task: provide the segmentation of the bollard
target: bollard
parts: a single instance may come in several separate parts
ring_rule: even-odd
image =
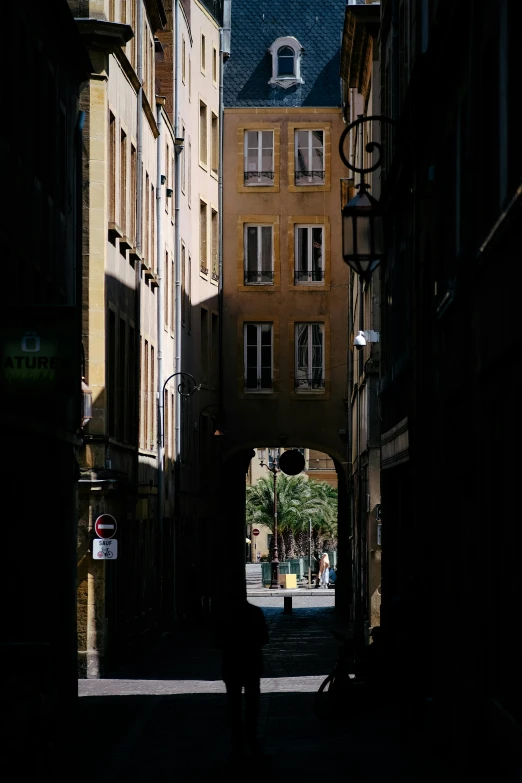
[[[292,596],[285,596],[284,599],[284,613],[287,614],[291,614],[292,612]]]

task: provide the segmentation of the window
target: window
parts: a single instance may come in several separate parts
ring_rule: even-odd
[[[218,212],[212,209],[211,218],[211,270],[212,280],[217,281],[219,280],[219,267],[218,269],[219,260],[218,235],[219,237],[218,226]]]
[[[175,263],[173,259],[171,261],[171,300],[173,304],[170,311],[170,327],[172,333],[175,329],[175,309],[174,305],[176,293],[176,284],[175,267]]]
[[[211,383],[213,388],[217,388],[219,383],[219,322],[218,315],[212,312],[211,319]]]
[[[132,244],[135,245],[136,241],[136,221],[137,199],[136,186],[137,188],[137,174],[136,163],[137,159],[136,152],[136,148],[131,144],[131,157],[130,161],[131,171],[131,188],[130,199],[131,203],[130,210],[131,208],[130,221],[130,235]]]
[[[218,170],[219,160],[219,146],[218,123],[218,119],[216,115],[212,112],[211,119],[211,169],[213,173],[217,174]]]
[[[297,391],[320,391],[324,389],[325,384],[324,361],[324,325],[319,323],[296,323],[295,328],[295,348],[296,352],[295,363],[295,387]]]
[[[295,131],[295,185],[324,184],[324,134],[323,130],[307,130],[299,129]]]
[[[190,253],[188,259],[187,284],[187,323],[188,333],[191,334],[192,322],[192,318],[191,295],[191,279],[192,261]]]
[[[165,189],[167,190],[171,187],[170,166],[170,148],[168,143],[166,144],[165,163]],[[169,207],[169,198],[165,196],[165,211],[168,215]]]
[[[199,119],[199,153],[200,163],[206,166],[207,164],[207,105],[200,100]]]
[[[244,228],[244,256],[245,260],[244,281],[245,285],[260,284],[273,284],[274,278],[273,251],[273,227],[270,225],[258,225],[246,224]]]
[[[156,269],[155,264],[155,255],[156,251],[155,244],[155,221],[156,223],[155,214],[155,189],[153,185],[151,185],[151,191],[150,195],[151,203],[151,240],[150,263],[150,267],[154,273]]]
[[[295,76],[295,54],[294,49],[288,46],[283,46],[278,49],[277,54],[277,73],[278,77]]]
[[[127,358],[126,355],[126,323],[124,319],[120,318],[119,323],[118,367],[117,372],[117,419],[116,436],[121,441],[125,441],[126,405],[126,394],[125,371]]]
[[[117,348],[116,321],[116,313],[110,308],[109,313],[108,346],[108,365],[107,369],[108,383],[108,433],[110,437],[116,437],[116,420],[117,398],[117,377],[116,352]]]
[[[206,70],[206,40],[205,35],[201,35],[201,70],[204,74]]]
[[[209,356],[209,339],[208,328],[209,324],[208,311],[201,307],[200,314],[200,326],[201,330],[200,335],[201,365],[201,382],[206,385],[208,382]]]
[[[246,391],[253,392],[257,391],[266,392],[271,392],[273,388],[273,331],[271,323],[245,323],[244,328],[244,387]]]
[[[313,225],[297,225],[295,228],[295,254],[294,281],[296,285],[301,284],[322,282],[324,279],[324,259],[323,226]]]
[[[120,228],[125,236],[127,233],[127,137],[124,131],[121,129],[120,136]]]
[[[169,256],[167,251],[165,254],[165,269],[164,292],[164,321],[165,329],[168,329],[169,321]]]
[[[188,185],[187,196],[188,206],[191,207],[191,188],[192,180],[191,176],[192,170],[192,161],[191,146],[191,142],[189,138],[188,147]]]
[[[184,37],[182,37],[182,50],[181,61],[182,77],[182,81],[184,85],[186,81],[186,42]]]
[[[144,241],[145,259],[150,266],[150,258],[149,254],[150,250],[150,206],[149,193],[150,189],[149,184],[149,176],[146,172],[145,183],[145,236]]]
[[[150,409],[149,428],[149,448],[154,450],[155,442],[155,417],[156,413],[155,396],[155,356],[154,347],[151,345],[151,359],[150,357],[151,374],[149,390]]]
[[[249,186],[264,185],[272,186],[274,179],[274,134],[272,130],[250,130],[245,132],[244,137],[244,183]]]
[[[207,205],[202,201],[200,201],[200,269],[203,274],[208,274],[208,265],[207,242]]]
[[[183,326],[185,326],[186,316],[186,248],[183,242],[181,245],[181,322]]]
[[[181,178],[181,190],[184,194],[186,191],[186,174],[185,153],[185,149],[184,144],[179,156],[180,160]],[[185,138],[185,134],[186,132],[184,123],[182,125],[182,137]]]
[[[188,63],[188,86],[189,102],[191,101],[192,85],[192,77],[191,62],[191,58],[189,54]]]
[[[144,448],[147,448],[147,444],[149,420],[149,344],[146,339],[144,342],[144,374],[143,378],[144,394],[143,425],[143,444]]]
[[[268,83],[285,89],[304,82],[301,76],[301,62],[303,47],[295,37],[291,36],[286,36],[277,39],[270,47],[269,51],[272,57],[272,76]]]
[[[115,201],[116,179],[116,126],[115,117],[111,112],[109,115],[109,185],[108,202],[109,222],[111,223],[115,222]]]
[[[217,51],[215,47],[213,47],[212,69],[212,79],[215,84],[217,81]]]

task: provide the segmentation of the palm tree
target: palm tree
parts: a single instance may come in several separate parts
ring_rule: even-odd
[[[317,482],[309,481],[307,475],[287,476],[281,472],[277,477],[278,533],[279,560],[306,555],[308,548],[308,522],[312,519],[312,526],[315,536],[327,535],[331,538],[336,529],[337,507],[337,492],[325,482]],[[273,478],[263,477],[255,485],[247,487],[246,517],[248,523],[265,525],[273,531]]]

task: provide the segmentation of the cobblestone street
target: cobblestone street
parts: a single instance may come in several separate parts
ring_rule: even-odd
[[[211,647],[208,631],[202,628],[163,639],[156,649],[134,665],[121,668],[106,680],[79,680],[81,722],[94,747],[100,746],[100,752],[90,752],[82,762],[85,781],[94,776],[99,783],[141,780],[162,781],[184,779],[188,774],[193,781],[223,780],[231,772],[227,760],[230,749],[226,719],[225,689],[220,677],[220,654]],[[294,597],[292,614],[284,614],[282,596],[250,597],[251,602],[263,608],[270,628],[270,643],[265,649],[265,669],[262,684],[260,733],[264,754],[241,762],[240,778],[265,781],[268,775],[291,776],[294,781],[317,777],[319,766],[325,764],[328,775],[359,783],[378,780],[417,783],[458,780],[431,759],[424,758],[420,745],[400,748],[397,720],[391,714],[375,714],[346,722],[319,721],[313,710],[314,693],[334,665],[339,644],[331,634],[331,629],[346,630],[333,608],[335,595]],[[110,738],[102,748],[96,737]]]

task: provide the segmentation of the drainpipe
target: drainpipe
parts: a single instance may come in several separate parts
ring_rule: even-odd
[[[179,159],[176,155],[175,162],[175,197],[174,220],[175,287],[175,355],[174,372],[181,372],[181,264],[180,241],[180,217],[181,183]],[[179,1],[175,0],[174,46],[175,50],[174,75],[174,121],[175,137],[179,139],[179,7]],[[176,396],[175,419],[175,429],[174,458],[177,480],[175,491],[179,492],[180,427],[181,413],[181,401]],[[175,147],[176,151],[180,148]]]
[[[143,75],[142,36],[143,14],[142,3],[138,2],[137,7],[136,40],[137,62],[137,75],[140,85],[137,94],[137,159],[136,186],[137,190],[136,197],[136,247],[140,257],[142,253],[142,241],[143,231],[142,224],[143,196],[142,192],[143,184],[142,166],[143,152],[142,107],[143,89],[142,85]],[[139,482],[139,437],[140,427],[139,392],[141,379],[140,374],[140,345],[141,323],[141,268],[139,260],[135,262],[135,321],[136,325],[135,336],[136,342],[135,355],[136,359],[135,376],[135,436],[137,445],[135,463],[135,478],[136,486]]]
[[[179,163],[179,154],[182,149],[175,144],[174,187],[175,200],[174,207],[174,257],[175,279],[174,285],[175,343],[174,372],[181,372],[181,272],[180,227],[181,175]],[[175,401],[174,420],[175,433],[173,447],[174,471],[174,526],[172,538],[173,543],[172,560],[174,567],[174,576],[171,588],[175,618],[179,613],[176,584],[177,580],[177,528],[176,521],[180,515],[179,505],[181,472],[180,467],[180,440],[181,400],[177,392],[174,396]],[[179,138],[179,83],[180,79],[179,44],[179,0],[174,0],[175,4],[174,31],[174,132],[175,138]]]
[[[163,388],[164,378],[163,365],[164,303],[167,293],[164,289],[163,280],[162,224],[163,218],[163,194],[164,188],[162,182],[163,123],[162,118],[164,99],[161,103],[157,103],[157,125],[159,133],[157,141],[156,208],[156,250],[158,286],[157,309],[157,463],[158,491],[157,512],[160,547],[160,601],[163,605],[163,540],[164,470],[164,445],[163,441],[164,421],[164,401]],[[163,618],[163,613],[160,608],[160,617]]]
[[[218,176],[219,242],[219,280],[218,291],[219,303],[218,307],[219,319],[219,411],[222,412],[223,390],[223,364],[222,360],[223,352],[223,164],[224,142],[224,93],[223,88],[224,64],[230,55],[230,36],[231,4],[230,0],[225,0],[223,7],[223,25],[220,29],[220,68],[219,91],[219,169]]]

